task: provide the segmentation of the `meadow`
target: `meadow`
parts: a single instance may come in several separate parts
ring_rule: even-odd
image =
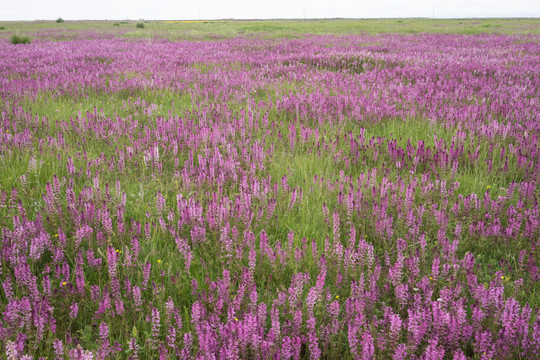
[[[430,20],[424,19],[367,20],[132,22],[0,22],[0,42],[0,359],[536,359],[540,350],[540,20],[497,19]],[[28,37],[29,43],[13,43],[13,35]]]

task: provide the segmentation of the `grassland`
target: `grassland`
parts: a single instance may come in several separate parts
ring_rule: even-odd
[[[415,358],[534,358],[540,345],[540,245],[540,216],[538,206],[540,175],[538,107],[538,19],[487,19],[431,20],[427,19],[144,22],[142,29],[133,21],[66,22],[3,22],[0,34],[0,224],[2,231],[0,294],[3,325],[0,338],[6,358],[38,357],[132,359],[177,358],[294,358],[298,359]],[[13,33],[31,37],[31,44],[9,45]]]
[[[60,38],[69,38],[69,32],[83,30],[113,33],[132,38],[148,38],[163,37],[173,40],[185,39],[202,40],[213,40],[221,38],[231,38],[241,36],[253,36],[267,38],[275,37],[280,38],[300,37],[309,34],[337,34],[341,35],[378,34],[413,34],[422,33],[445,34],[540,34],[540,20],[536,19],[418,19],[406,19],[330,19],[284,20],[263,20],[253,21],[249,20],[235,21],[216,20],[210,21],[144,21],[145,29],[136,29],[136,21],[66,21],[62,23],[50,21],[16,22],[0,22],[0,26],[4,26],[5,30],[0,33],[0,37],[5,36],[11,32],[19,32],[30,33],[46,29],[64,33]],[[112,28],[114,23],[120,24],[116,28]]]

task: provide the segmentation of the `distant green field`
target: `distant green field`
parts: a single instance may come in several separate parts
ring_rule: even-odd
[[[145,29],[136,29],[136,21],[68,21],[61,23],[50,21],[15,22],[0,22],[0,27],[6,27],[0,34],[0,38],[6,37],[13,33],[26,33],[39,32],[44,30],[51,31],[51,38],[69,39],[70,30],[90,30],[109,33],[132,38],[142,38],[165,37],[173,40],[178,39],[192,39],[197,40],[206,39],[227,38],[254,35],[266,37],[301,37],[306,34],[364,34],[393,33],[412,34],[416,33],[471,34],[493,33],[508,34],[540,34],[540,19],[440,19],[410,18],[406,19],[319,19],[297,20],[256,20],[244,21],[240,20],[206,21],[144,21]]]

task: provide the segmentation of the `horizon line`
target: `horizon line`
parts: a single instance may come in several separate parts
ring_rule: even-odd
[[[540,15],[536,16],[506,16],[504,17],[494,16],[449,17],[429,17],[425,16],[411,17],[360,17],[356,18],[340,17],[330,17],[294,18],[219,18],[197,19],[193,18],[187,19],[148,19],[142,18],[136,19],[132,18],[116,19],[109,19],[105,18],[101,19],[66,19],[61,17],[65,22],[98,21],[155,21],[163,22],[165,21],[178,22],[233,21],[300,21],[323,20],[403,20],[407,19],[412,20],[473,20],[477,19],[524,20],[540,20]],[[54,19],[50,19],[0,19],[0,22],[36,22],[40,21],[45,22],[55,22],[58,18]]]

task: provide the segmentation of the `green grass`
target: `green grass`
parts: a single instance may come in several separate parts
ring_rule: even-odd
[[[30,44],[31,42],[31,41],[30,37],[26,36],[23,36],[15,34],[11,36],[10,40],[11,44],[15,45],[22,44]]]
[[[319,19],[297,20],[259,20],[251,21],[236,20],[226,21],[179,21],[175,22],[159,21],[147,21],[143,22],[127,21],[71,21],[67,23],[62,23],[62,30],[88,30],[109,32],[114,31],[110,25],[140,24],[149,26],[155,34],[161,34],[172,40],[209,40],[219,38],[229,38],[254,35],[270,38],[284,38],[299,37],[309,34],[377,34],[386,33],[393,34],[398,33],[405,34],[428,33],[453,34],[540,34],[540,19],[491,19],[487,22],[471,19],[442,19],[409,18],[405,19]],[[35,32],[49,28],[52,21],[40,21],[20,22],[1,22],[0,26],[8,26],[18,31]],[[137,37],[148,37],[147,32],[139,32],[135,31],[119,34],[120,36]]]

